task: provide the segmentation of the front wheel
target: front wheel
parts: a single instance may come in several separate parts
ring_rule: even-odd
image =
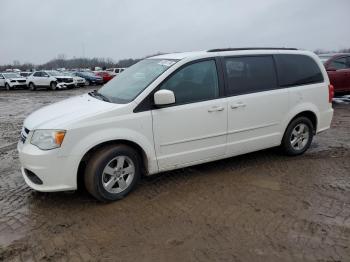
[[[52,90],[56,90],[57,88],[57,83],[55,82],[51,82],[50,85],[50,89]]]
[[[303,154],[310,146],[313,138],[313,125],[309,118],[305,117],[298,117],[289,124],[282,140],[282,144],[281,145],[284,152],[288,155],[294,156]]]
[[[29,88],[31,91],[35,91],[36,89],[36,85],[35,87],[34,83],[30,82],[32,83],[29,83]]]
[[[12,89],[8,83],[6,83],[5,86],[6,90],[8,90],[8,91]]]
[[[122,198],[128,194],[135,186],[141,177],[141,162],[139,154],[133,149],[124,145],[112,145],[103,148],[95,153],[87,163],[85,177],[85,186],[88,192],[97,199],[101,201],[114,201]]]

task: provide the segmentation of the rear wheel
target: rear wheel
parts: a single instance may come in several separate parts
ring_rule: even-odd
[[[128,194],[135,186],[139,180],[141,175],[141,162],[139,154],[133,149],[124,145],[112,145],[101,149],[94,154],[89,161],[86,167],[85,180],[85,186],[88,192],[100,201],[114,201],[122,198]]]
[[[30,82],[32,83],[29,83],[29,88],[31,91],[35,91],[36,89],[36,85],[35,87],[34,83]]]
[[[283,138],[281,146],[284,152],[288,155],[298,155],[302,154],[309,148],[313,138],[313,125],[311,121],[306,117],[298,117],[291,122],[287,128]]]

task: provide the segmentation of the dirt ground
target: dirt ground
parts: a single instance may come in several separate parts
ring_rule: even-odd
[[[335,114],[331,129],[316,137],[311,148],[305,155],[297,157],[287,157],[272,149],[167,173],[150,178],[145,178],[131,194],[121,201],[109,204],[98,203],[85,192],[39,193],[28,188],[22,179],[16,146],[23,119],[37,108],[73,95],[86,92],[86,89],[53,92],[47,91],[0,91],[0,261],[194,261],[316,261],[321,262],[350,261],[350,104],[334,104]]]

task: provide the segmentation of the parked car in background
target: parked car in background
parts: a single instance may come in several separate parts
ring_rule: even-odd
[[[96,75],[102,77],[103,81],[103,83],[106,83],[112,79],[115,75],[114,76],[111,72],[105,71],[101,71],[99,72],[95,72]]]
[[[334,87],[335,93],[350,93],[350,54],[324,54],[319,56],[324,65],[326,69],[331,83]]]
[[[88,71],[76,71],[78,72],[74,72],[74,75],[81,77],[85,79],[87,85],[102,85],[103,83],[103,81],[102,77],[96,75],[92,72]]]
[[[71,72],[65,71],[67,72],[63,72],[64,75],[72,77],[74,82],[75,87],[83,87],[87,84],[86,83],[85,79],[79,76],[77,76],[76,77],[75,72]]]
[[[0,87],[4,87],[8,90],[9,90],[20,87],[22,88],[26,88],[27,87],[26,83],[26,79],[18,74],[19,73],[11,72],[3,72],[5,73],[0,73]]]
[[[34,72],[20,72],[19,74],[23,77],[27,78],[29,76]]]
[[[44,70],[42,71],[37,71],[28,77],[26,82],[29,89],[33,91],[37,89],[37,88],[41,88],[43,87],[48,89],[55,90],[59,88],[66,88],[70,89],[75,87],[74,82],[72,77],[63,75],[64,74],[57,71],[51,70]]]
[[[137,63],[98,90],[53,104],[38,110],[25,119],[18,148],[24,179],[29,186],[38,191],[60,191],[77,189],[78,181],[82,181],[89,193],[101,201],[111,201],[123,198],[136,186],[142,174],[149,175],[278,146],[288,155],[294,156],[303,154],[311,145],[313,136],[329,128],[333,114],[332,104],[333,92],[325,68],[314,53],[292,49],[251,49],[218,49],[206,51],[168,54],[147,58]]]
[[[116,76],[117,75],[125,70],[125,68],[110,68],[105,70],[111,73]]]

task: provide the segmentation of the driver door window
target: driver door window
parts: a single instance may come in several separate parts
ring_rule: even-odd
[[[170,90],[174,92],[176,101],[176,105],[184,104],[214,99],[219,97],[219,90],[218,79],[215,61],[213,60],[209,60],[191,64],[181,69],[169,78],[160,88]]]

